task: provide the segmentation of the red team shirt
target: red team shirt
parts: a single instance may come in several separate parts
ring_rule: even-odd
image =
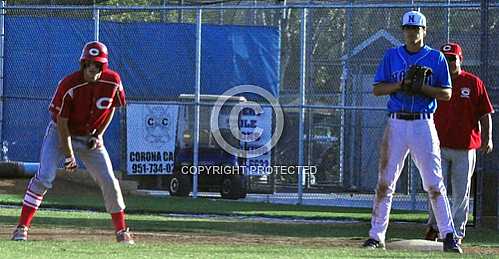
[[[109,69],[105,69],[102,73],[100,79],[92,83],[84,81],[82,72],[78,71],[66,77],[60,82],[48,110],[52,113],[52,119],[56,122],[57,115],[68,119],[69,130],[71,135],[89,135],[96,129],[103,125],[111,114],[113,108],[125,105],[125,93],[121,83],[120,76],[115,72]]]
[[[463,70],[453,82],[451,101],[438,101],[438,107],[435,116],[435,123],[440,141],[441,147],[456,149],[478,149],[481,145],[481,139],[478,121],[483,116],[494,111],[483,83],[478,77]]]

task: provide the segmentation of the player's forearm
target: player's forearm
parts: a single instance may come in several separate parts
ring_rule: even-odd
[[[421,89],[421,90],[425,95],[429,97],[436,98],[437,100],[448,101],[451,99],[452,94],[452,90],[449,88],[434,87],[427,85],[423,85]]]
[[[490,113],[481,117],[479,121],[480,121],[481,131],[482,140],[485,141],[489,141],[492,137],[492,128],[491,115]]]
[[[389,95],[400,90],[401,88],[400,82],[396,83],[379,83],[374,85],[373,89],[373,93],[376,97],[377,96]]]
[[[59,136],[61,148],[62,148],[64,153],[66,157],[70,157],[74,156],[74,155],[71,143],[71,138],[69,129],[68,124],[68,119],[64,118],[61,118],[60,115],[57,119],[57,125]]]
[[[111,122],[115,111],[115,108],[112,108],[110,113],[105,122],[96,130],[96,134],[100,136],[102,136],[107,129]]]

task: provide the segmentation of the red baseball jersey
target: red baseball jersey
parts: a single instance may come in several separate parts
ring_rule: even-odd
[[[478,149],[481,145],[481,138],[479,129],[479,119],[486,114],[494,112],[493,107],[490,101],[485,87],[482,81],[476,76],[463,70],[453,82],[451,101],[438,101],[438,107],[435,116],[435,123],[440,141],[440,146],[455,149]]]
[[[79,71],[75,72],[61,80],[49,106],[49,110],[52,114],[52,119],[56,122],[57,115],[68,120],[68,124],[71,135],[88,135],[104,124],[110,115],[113,108],[125,105],[125,94],[119,74],[107,68],[102,73],[100,79],[95,82],[86,82],[83,78],[83,74]]]

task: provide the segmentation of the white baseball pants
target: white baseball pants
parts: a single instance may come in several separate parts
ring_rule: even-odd
[[[445,187],[442,180],[440,150],[438,136],[434,124],[433,119],[426,119],[406,120],[389,118],[385,130],[380,152],[379,172],[375,198],[373,204],[371,227],[369,234],[370,238],[383,242],[385,241],[386,233],[388,226],[393,194],[395,190],[397,180],[400,175],[404,165],[404,161],[410,151],[412,158],[420,173],[422,180],[424,190],[428,192],[433,210],[435,213],[438,227],[443,238],[448,233],[454,232],[453,224]]]

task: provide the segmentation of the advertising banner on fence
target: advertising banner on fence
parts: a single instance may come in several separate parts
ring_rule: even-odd
[[[249,135],[255,133],[256,130],[260,130],[261,134],[256,140],[248,142],[241,141],[241,145],[244,150],[254,150],[270,142],[272,131],[272,119],[273,111],[271,107],[263,107],[261,113],[256,114],[254,110],[250,109],[243,109],[239,122],[240,130],[243,135]],[[257,157],[246,159],[246,174],[249,175],[260,176],[269,174],[269,170],[271,165],[271,150]]]
[[[129,175],[154,175],[171,174],[174,166],[174,160],[176,137],[177,120],[179,106],[173,105],[129,104],[127,108],[127,171]]]

